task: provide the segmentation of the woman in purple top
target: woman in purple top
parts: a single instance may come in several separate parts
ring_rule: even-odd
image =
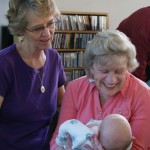
[[[9,9],[6,15],[9,23],[8,25],[10,32],[14,35],[20,36],[20,41],[0,51],[0,150],[49,150],[48,141],[47,137],[48,137],[49,124],[56,111],[57,105],[61,105],[61,99],[64,93],[64,84],[66,81],[60,57],[56,50],[49,48],[52,41],[55,29],[56,17],[60,14],[54,1],[52,0],[14,0],[10,0],[9,5]]]

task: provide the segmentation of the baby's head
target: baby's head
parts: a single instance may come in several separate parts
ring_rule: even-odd
[[[126,119],[126,118],[118,114],[112,114],[107,116],[106,116],[102,122],[100,126],[100,140],[103,147],[107,150],[127,150],[132,144],[132,132],[130,126],[130,125]]]

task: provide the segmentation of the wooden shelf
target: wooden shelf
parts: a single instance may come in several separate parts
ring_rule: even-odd
[[[84,70],[83,67],[66,67],[68,68],[64,68],[64,70]]]
[[[86,30],[87,31],[83,30],[78,31],[80,30],[57,30],[54,32],[59,33],[88,33],[86,34],[92,33],[96,33],[100,31],[98,30],[94,31]]]
[[[83,54],[87,44],[94,36],[95,34],[103,29],[108,29],[109,27],[109,17],[108,13],[102,12],[86,12],[66,11],[61,11],[61,17],[57,19],[61,20],[56,25],[55,34],[53,40],[52,47],[56,49],[60,54],[61,55],[63,64],[67,79],[68,83],[68,80],[72,80],[81,76],[85,75],[84,68],[83,70],[82,64]]]
[[[84,51],[86,49],[57,49],[58,52],[75,52]]]

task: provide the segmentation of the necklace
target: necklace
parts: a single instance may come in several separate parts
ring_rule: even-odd
[[[46,90],[44,85],[43,84],[44,77],[45,67],[43,65],[43,70],[42,77],[41,79],[39,71],[34,65],[35,64],[33,64],[35,71],[37,75],[38,73],[39,80],[40,78],[41,85],[40,89],[41,93],[45,93],[45,89]],[[21,44],[20,49],[23,50],[23,45],[22,47],[23,42],[23,38],[21,41]],[[20,52],[19,54],[21,55]],[[22,55],[22,57],[23,57],[23,56]],[[25,60],[25,62],[26,62],[26,61]]]
[[[44,74],[44,67],[43,70],[42,77],[41,79],[39,71],[36,67],[36,73],[37,73],[41,83],[41,85],[40,89],[41,93],[44,93],[45,91],[46,90],[44,84],[43,86]]]

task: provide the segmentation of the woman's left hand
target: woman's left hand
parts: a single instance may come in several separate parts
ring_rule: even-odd
[[[67,134],[67,139],[66,148],[64,149],[68,150],[72,150],[72,140],[69,134]]]
[[[93,135],[90,139],[91,143],[93,148],[92,148],[88,145],[83,146],[88,150],[104,150],[99,140],[98,139],[97,135]]]

